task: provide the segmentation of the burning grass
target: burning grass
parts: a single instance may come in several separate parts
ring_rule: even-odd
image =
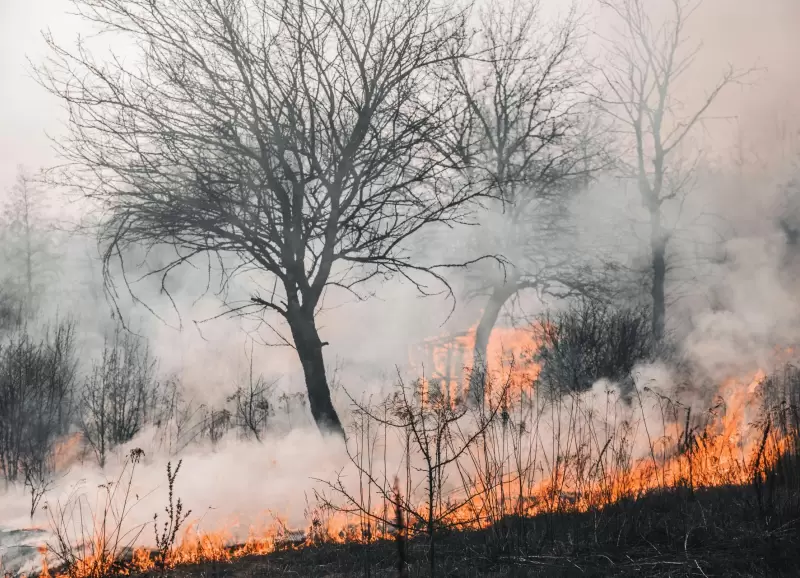
[[[545,575],[568,575],[579,570],[590,574],[713,575],[712,568],[729,567],[732,575],[767,575],[753,572],[758,561],[780,574],[787,555],[773,553],[778,544],[795,544],[799,477],[796,473],[798,418],[795,401],[800,373],[789,365],[785,373],[769,375],[760,370],[743,379],[727,379],[703,412],[641,382],[628,397],[601,382],[591,392],[569,394],[557,399],[541,396],[527,373],[506,369],[503,382],[491,381],[482,404],[467,405],[451,390],[432,390],[428,381],[402,386],[394,396],[379,406],[354,403],[353,425],[348,443],[349,475],[321,481],[315,504],[306,511],[307,528],[294,532],[278,516],[252,527],[244,541],[232,527],[201,531],[200,521],[189,518],[172,496],[177,470],[168,472],[170,495],[162,530],[155,526],[157,548],[135,548],[144,528],[124,527],[136,457],[131,455],[130,477],[106,488],[106,500],[77,534],[65,522],[86,516],[66,507],[50,510],[56,542],[43,553],[43,576],[85,578],[167,571],[186,573],[187,565],[214,566],[216,573],[256,572],[283,576],[252,559],[269,555],[269,560],[294,560],[292,551],[339,562],[326,562],[345,572],[347,554],[360,553],[348,572],[396,572],[398,535],[408,539],[408,571],[415,575],[439,575],[447,568],[459,575],[518,575],[534,568]],[[740,569],[726,554],[734,551],[747,553]],[[471,549],[470,555],[455,556],[458,547]],[[776,566],[763,561],[773,555]],[[470,567],[456,568],[470,558]]]
[[[781,505],[779,516],[759,516],[752,490],[727,486],[696,491],[692,496],[686,490],[673,490],[623,501],[598,511],[544,514],[531,518],[509,518],[489,529],[443,532],[439,542],[435,575],[464,577],[541,576],[795,576],[798,540],[793,520],[797,520],[798,506]],[[397,544],[387,541],[375,541],[370,543],[324,544],[302,549],[283,549],[263,557],[244,557],[227,564],[202,563],[174,568],[171,575],[183,577],[213,576],[218,577],[358,576],[397,577]],[[427,542],[419,537],[410,541],[407,549],[405,570],[408,577],[430,576]]]
[[[800,509],[789,492],[775,491],[776,502],[768,514],[760,511],[752,488],[725,486],[698,490],[691,494],[686,488],[653,493],[634,499],[627,499],[595,511],[541,514],[531,518],[508,517],[492,527],[470,530],[441,532],[434,575],[441,576],[760,576],[796,576],[798,537],[796,524]],[[303,547],[280,546],[266,554],[256,553],[220,559],[202,558],[169,569],[169,575],[178,577],[311,576],[397,576],[397,544],[387,539],[368,542],[322,542]],[[406,576],[430,576],[427,541],[421,535],[411,539],[405,551]],[[141,575],[159,575],[153,568]]]

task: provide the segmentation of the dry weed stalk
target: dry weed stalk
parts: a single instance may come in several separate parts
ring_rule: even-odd
[[[177,534],[180,528],[186,521],[191,514],[191,510],[184,512],[182,500],[178,498],[175,502],[174,495],[174,485],[183,460],[179,460],[173,473],[171,462],[167,463],[168,497],[168,503],[165,508],[166,518],[160,533],[158,527],[158,514],[154,514],[153,520],[156,545],[155,566],[164,570],[169,564],[171,555],[175,546]]]
[[[407,530],[405,522],[403,509],[400,505],[402,501],[399,484],[399,478],[395,477],[393,489],[395,498],[395,515],[396,535],[395,539],[397,547],[398,559],[398,578],[408,578],[407,561]]]
[[[136,525],[129,529],[124,529],[132,508],[140,501],[139,497],[132,496],[132,484],[136,466],[144,455],[142,449],[134,449],[129,454],[118,477],[99,486],[101,502],[93,507],[89,505],[84,496],[73,492],[65,503],[57,502],[47,507],[51,531],[55,538],[55,543],[47,543],[47,551],[54,555],[58,565],[68,578],[104,578],[122,566],[122,558],[133,551],[144,526]],[[92,524],[87,528],[87,516]]]

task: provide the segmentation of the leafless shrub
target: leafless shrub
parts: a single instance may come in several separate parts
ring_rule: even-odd
[[[274,410],[270,400],[274,392],[276,383],[267,381],[261,376],[254,376],[251,359],[249,377],[247,385],[238,387],[233,395],[229,396],[228,402],[233,404],[233,419],[236,425],[245,437],[251,436],[260,442],[268,425],[268,421],[274,414]]]
[[[398,508],[408,520],[407,529],[413,533],[426,535],[428,542],[428,553],[431,575],[435,574],[437,538],[442,530],[467,527],[477,521],[454,515],[476,498],[473,487],[465,494],[445,492],[449,475],[456,472],[458,461],[462,459],[500,413],[505,389],[477,415],[472,415],[470,407],[464,399],[448,397],[439,390],[432,390],[424,379],[409,386],[400,381],[397,391],[378,408],[371,408],[353,401],[360,428],[356,447],[348,446],[348,457],[360,476],[359,493],[354,494],[347,488],[341,475],[333,482],[324,482],[332,491],[345,501],[344,505],[335,503],[321,494],[317,495],[327,507],[358,516],[370,531],[392,528],[396,523]],[[383,471],[374,471],[376,444],[370,431],[384,433],[384,448],[387,435],[397,435],[404,447],[406,489],[403,497],[389,477],[385,461]],[[373,507],[374,497],[384,503],[380,508]]]
[[[205,415],[202,426],[201,435],[209,441],[212,447],[216,446],[232,428],[232,415],[230,410],[226,408],[217,409],[212,407],[207,407],[205,410]]]
[[[0,345],[0,471],[6,480],[13,482],[24,476],[37,486],[42,485],[49,474],[51,453],[58,440],[67,433],[71,423],[76,367],[74,341],[74,326],[70,321],[59,323],[38,342],[26,328],[19,328]]]
[[[84,384],[81,402],[80,425],[86,440],[94,452],[101,467],[105,465],[108,454],[114,448],[133,439],[153,416],[158,386],[155,375],[156,362],[151,356],[146,342],[117,326],[112,337],[106,340],[100,362],[95,364]]]
[[[169,455],[174,456],[182,452],[185,448],[203,438],[206,407],[190,396],[179,379],[172,377],[164,381],[160,391],[159,400],[156,406],[157,411],[154,416],[153,423],[156,427],[154,442],[157,448],[167,451]]]
[[[636,363],[651,360],[655,352],[655,341],[652,334],[649,310],[644,308],[622,308],[592,300],[579,300],[563,311],[543,315],[537,324],[536,331],[539,342],[538,350],[532,353],[535,360],[542,365],[537,382],[548,392],[557,395],[569,392],[584,392],[601,378],[620,383],[627,382]]]

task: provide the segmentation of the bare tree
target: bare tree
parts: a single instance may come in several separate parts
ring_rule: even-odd
[[[703,0],[670,0],[672,15],[659,24],[653,22],[647,12],[645,0],[602,0],[602,4],[614,13],[622,26],[619,39],[610,43],[608,60],[599,71],[605,82],[608,96],[603,98],[603,108],[621,125],[623,134],[631,136],[633,150],[629,160],[621,157],[620,165],[626,177],[635,179],[643,206],[649,216],[649,236],[651,271],[652,329],[655,340],[660,341],[664,336],[666,307],[665,287],[668,270],[668,245],[678,223],[666,223],[666,206],[672,201],[680,211],[690,190],[696,161],[681,155],[680,148],[725,87],[742,78],[743,74],[729,68],[716,83],[694,110],[688,111],[675,95],[675,86],[690,71],[701,46],[688,46],[685,36],[687,22]]]
[[[376,3],[370,0],[166,0],[73,0],[85,19],[134,41],[138,58],[98,60],[83,43],[71,51],[48,37],[52,55],[40,70],[41,82],[64,101],[70,110],[71,132],[60,149],[73,168],[69,181],[97,201],[108,216],[102,231],[107,266],[118,257],[124,270],[124,249],[134,246],[173,245],[178,255],[155,272],[164,279],[177,267],[198,256],[236,255],[240,266],[226,269],[228,274],[247,269],[270,275],[274,281],[266,295],[253,295],[251,305],[284,318],[291,332],[291,341],[302,363],[312,415],[321,429],[344,434],[331,399],[316,318],[327,288],[338,287],[362,296],[365,283],[398,273],[428,291],[419,273],[444,281],[436,267],[416,265],[409,257],[408,240],[432,224],[462,222],[477,193],[456,177],[448,144],[454,141],[452,118],[461,112],[454,95],[445,90],[438,70],[461,53],[465,43],[465,14],[427,0]]]
[[[462,149],[473,181],[490,192],[495,201],[491,207],[497,222],[478,231],[477,245],[490,246],[506,259],[504,268],[481,271],[476,292],[487,299],[476,333],[470,388],[473,396],[478,395],[485,378],[487,348],[491,332],[504,306],[522,290],[533,289],[545,294],[566,295],[589,288],[576,251],[569,249],[567,238],[572,237],[567,207],[575,192],[581,189],[600,161],[599,149],[590,136],[585,77],[586,65],[579,61],[581,41],[577,18],[574,10],[549,30],[541,20],[539,0],[514,0],[509,4],[494,3],[482,16],[481,32],[474,58],[454,60],[454,80],[471,111],[470,142]]]

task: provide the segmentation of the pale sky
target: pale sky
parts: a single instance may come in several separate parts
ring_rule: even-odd
[[[713,114],[737,117],[751,147],[769,155],[779,127],[786,121],[792,130],[800,125],[795,119],[800,117],[800,66],[796,63],[800,50],[800,0],[706,0],[695,22],[691,38],[704,41],[705,51],[697,70],[698,87],[694,95],[701,99],[706,82],[711,83],[728,61],[740,67],[762,66],[767,69],[758,75],[755,86],[734,89],[721,100]],[[78,30],[75,19],[66,15],[70,0],[0,0],[0,195],[12,183],[18,163],[34,168],[54,163],[54,158],[45,131],[56,133],[65,116],[59,104],[32,80],[26,58],[40,59],[44,49],[40,31],[49,27],[61,41],[71,41]],[[590,8],[596,7],[594,0],[581,0]],[[664,0],[650,0],[655,7]],[[733,122],[728,122],[727,130],[732,131]]]
[[[26,55],[33,59],[42,54],[44,46],[40,31],[50,26],[55,32],[70,31],[65,25],[68,21],[63,12],[67,4],[64,0],[0,0],[0,190],[5,189],[13,180],[17,165],[21,163],[33,167],[50,163],[53,158],[45,131],[57,127],[63,116],[58,103],[43,91],[32,79],[26,59]]]

